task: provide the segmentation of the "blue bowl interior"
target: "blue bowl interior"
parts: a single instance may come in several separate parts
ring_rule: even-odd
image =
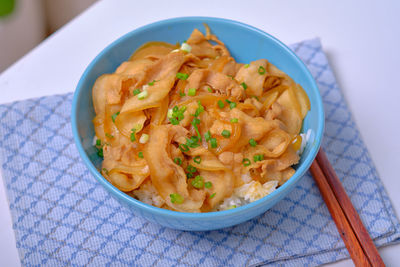
[[[320,145],[324,124],[324,117],[321,97],[317,87],[311,75],[304,65],[291,50],[273,37],[253,27],[237,22],[223,19],[202,17],[190,17],[186,18],[179,18],[162,21],[151,24],[130,32],[114,42],[102,51],[90,64],[83,75],[78,85],[74,96],[72,112],[72,125],[75,139],[79,151],[84,161],[93,175],[119,200],[129,205],[135,205],[144,212],[150,212],[154,216],[161,216],[197,219],[201,218],[209,220],[221,216],[226,216],[235,212],[245,214],[247,209],[253,210],[252,213],[258,213],[254,210],[261,207],[271,207],[275,199],[280,199],[290,191],[309,167],[315,157]],[[289,75],[306,90],[311,102],[311,108],[303,123],[303,133],[311,128],[313,141],[308,143],[294,176],[276,191],[262,199],[242,207],[228,211],[198,214],[182,213],[165,210],[150,206],[133,199],[115,188],[102,177],[96,168],[101,166],[101,160],[97,155],[92,143],[94,132],[92,121],[95,115],[93,107],[91,90],[95,81],[100,75],[113,72],[122,62],[127,60],[136,49],[145,43],[151,41],[162,41],[172,43],[181,42],[189,37],[194,28],[204,31],[203,23],[207,23],[210,27],[213,34],[226,44],[233,57],[239,62],[247,63],[261,58],[265,58]],[[230,226],[228,222],[218,227]]]

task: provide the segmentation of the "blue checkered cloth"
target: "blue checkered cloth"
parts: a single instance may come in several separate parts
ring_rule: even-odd
[[[23,266],[61,266],[65,265],[80,266],[133,266],[234,266],[253,265],[314,266],[350,257],[312,178],[308,173],[290,194],[262,216],[233,227],[209,232],[190,232],[168,229],[137,216],[114,200],[93,178],[81,160],[73,142],[70,121],[72,93],[17,102],[0,106],[0,141],[2,159],[3,175],[8,195],[18,251]],[[326,115],[326,127],[323,146],[354,205],[378,247],[400,241],[400,225],[370,157],[322,50],[319,40],[315,39],[290,46],[307,65],[317,82],[323,98]]]

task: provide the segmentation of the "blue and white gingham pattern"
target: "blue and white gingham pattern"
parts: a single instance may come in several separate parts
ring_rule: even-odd
[[[70,113],[72,93],[12,103],[0,106],[0,145],[2,149],[3,175],[7,190],[19,254],[23,266],[60,266],[64,265],[115,266],[191,266],[195,265],[210,266],[232,266],[277,264],[287,266],[314,266],[347,258],[348,254],[317,188],[308,173],[292,193],[263,215],[237,226],[221,230],[206,232],[186,232],[165,228],[136,216],[113,199],[94,179],[81,161],[72,139]],[[400,226],[390,202],[337,84],[318,40],[311,40],[293,45],[293,49],[308,66],[318,83],[324,101],[326,116],[326,129],[323,146],[369,232],[378,246],[400,241]]]

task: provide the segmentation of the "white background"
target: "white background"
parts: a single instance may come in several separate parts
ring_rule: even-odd
[[[85,68],[92,59],[108,44],[122,35],[140,26],[162,19],[181,16],[213,16],[234,19],[257,27],[273,35],[287,44],[316,37],[320,38],[342,90],[397,213],[400,214],[400,179],[398,170],[400,163],[400,123],[399,114],[400,88],[399,84],[400,42],[400,1],[321,1],[317,0],[295,1],[239,1],[229,0],[219,1],[213,0],[191,1],[150,1],[107,0],[101,1],[50,37],[23,58],[0,75],[0,103],[53,94],[72,92]],[[0,266],[18,266],[19,262],[7,203],[3,186],[0,186]],[[400,244],[384,248],[379,250],[387,266],[395,266],[400,264]],[[352,262],[348,260],[337,263],[332,266],[352,266]]]

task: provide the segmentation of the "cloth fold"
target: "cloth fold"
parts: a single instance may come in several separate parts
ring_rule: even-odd
[[[0,141],[4,182],[6,186],[20,259],[23,266],[47,266],[80,265],[99,266],[107,265],[124,266],[190,266],[194,265],[209,266],[277,265],[290,266],[314,266],[350,257],[312,178],[308,173],[288,196],[264,214],[252,220],[230,228],[207,232],[188,232],[169,229],[147,221],[123,207],[108,194],[89,173],[80,158],[73,141],[70,123],[71,93],[16,102],[0,106]],[[400,241],[400,225],[395,213],[335,79],[318,39],[313,39],[290,46],[306,64],[317,82],[324,102],[326,125],[323,147],[371,236],[378,247]]]

